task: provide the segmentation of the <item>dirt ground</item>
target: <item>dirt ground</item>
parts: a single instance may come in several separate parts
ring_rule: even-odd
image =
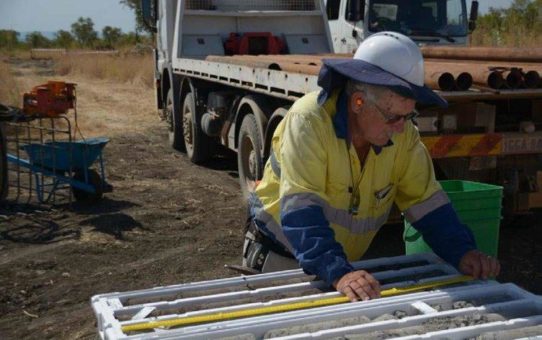
[[[120,83],[94,80],[76,76],[62,78],[78,84],[78,108],[82,130],[88,136],[106,135],[111,139],[104,152],[108,180],[115,190],[94,206],[60,204],[52,207],[14,205],[0,206],[0,339],[40,338],[73,339],[96,339],[96,324],[89,300],[95,294],[138,289],[238,275],[224,268],[224,264],[239,264],[242,241],[242,231],[245,209],[238,185],[235,156],[226,151],[204,167],[192,165],[184,154],[174,151],[168,146],[167,133],[154,108],[153,90],[138,83]],[[540,214],[520,219],[512,224],[502,226],[499,257],[503,267],[500,282],[513,282],[536,294],[542,294],[542,234]],[[50,62],[21,60],[12,60],[20,88],[25,90],[54,77]],[[404,250],[401,238],[401,225],[391,225],[383,228],[366,257],[401,255]]]

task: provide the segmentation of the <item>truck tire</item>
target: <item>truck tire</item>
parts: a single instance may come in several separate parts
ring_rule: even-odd
[[[259,137],[260,136],[257,121],[253,114],[247,114],[243,119],[238,138],[238,165],[239,179],[242,192],[245,197],[250,189],[254,187],[256,182],[262,178],[263,174],[262,142]]]
[[[184,99],[182,111],[184,143],[186,148],[187,155],[192,162],[196,164],[202,164],[210,158],[211,139],[204,133],[201,127],[201,115],[196,110],[195,99],[193,93],[188,93]]]
[[[183,134],[183,127],[181,117],[179,113],[179,110],[175,110],[173,90],[174,89],[170,88],[167,94],[166,104],[164,108],[164,116],[166,117],[168,124],[168,132],[169,140],[171,147],[177,150],[181,151],[185,151],[185,148]]]
[[[8,191],[7,162],[7,147],[6,140],[4,136],[1,124],[0,125],[0,202],[2,202],[6,199]]]

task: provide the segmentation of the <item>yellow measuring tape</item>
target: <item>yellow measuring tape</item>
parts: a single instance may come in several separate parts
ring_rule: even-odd
[[[324,298],[294,303],[254,308],[228,312],[218,312],[194,316],[186,316],[168,320],[143,322],[129,325],[122,326],[122,332],[140,331],[162,327],[186,326],[196,324],[213,322],[276,313],[339,304],[349,302],[349,298],[345,296]],[[426,283],[412,285],[407,287],[393,288],[381,291],[381,297],[387,297],[430,289],[431,288],[469,281],[472,280],[472,276],[459,276],[450,279]]]

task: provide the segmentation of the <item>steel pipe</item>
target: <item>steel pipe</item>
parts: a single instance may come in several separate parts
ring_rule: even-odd
[[[289,62],[308,65],[321,65],[322,61],[321,60],[326,57],[315,56],[293,55],[235,55],[228,58],[232,58],[242,60],[249,60],[270,61],[278,63],[283,62]]]
[[[473,81],[473,76],[464,67],[458,66],[452,63],[432,62],[428,62],[424,64],[425,72],[425,81],[431,88],[437,88],[430,85],[435,83],[434,77],[439,76],[438,87],[439,89],[447,91],[454,90],[460,90],[464,91],[469,89],[472,85]],[[453,79],[453,84],[450,83],[450,74]]]
[[[506,84],[508,88],[512,89],[516,89],[521,87],[524,85],[524,81],[522,73],[517,69],[512,69],[508,71],[504,71],[503,76],[506,80]]]
[[[539,63],[542,62],[542,48],[515,48],[493,47],[463,47],[425,46],[420,48],[425,58],[452,59],[462,59],[483,60],[504,61],[508,62],[512,61],[535,62]]]
[[[455,77],[451,73],[438,71],[429,73],[426,70],[426,73],[424,81],[427,86],[434,89],[439,89],[445,91],[450,91],[454,90],[455,86]]]
[[[484,65],[490,67],[516,68],[520,69],[524,71],[528,71],[532,70],[537,71],[540,75],[542,72],[542,63],[526,62],[512,62],[502,61],[480,60],[454,59],[423,58],[425,63],[434,62],[443,62],[459,64]]]
[[[469,89],[473,83],[479,85],[497,89],[507,88],[516,89],[521,87],[534,88],[541,86],[542,63],[491,61],[455,59],[440,59],[428,58],[425,62],[425,83],[432,88],[447,91],[459,90],[464,91]],[[234,56],[209,56],[205,60],[253,67],[312,75],[318,75],[323,59],[328,58],[350,58],[350,55],[320,55],[316,56],[300,55],[236,55]]]
[[[310,75],[318,75],[321,68],[320,66],[309,65],[305,65],[293,63],[282,63],[282,62],[278,64],[278,66],[282,71],[292,72]]]
[[[538,72],[533,70],[532,70],[525,73],[524,78],[525,86],[528,88],[533,88],[542,87],[542,84],[540,76]]]
[[[426,72],[425,79],[425,84],[431,88],[435,89],[439,89],[443,91],[452,91],[456,90],[465,91],[469,89],[472,86],[473,80],[472,76],[466,72],[460,72],[455,76],[449,72],[436,71],[431,73]]]
[[[278,58],[272,58],[268,56],[263,57],[259,56],[246,56],[210,56],[206,58],[207,61],[227,63],[229,64],[246,66],[251,67],[282,71],[292,72],[310,75],[318,75],[320,68],[320,66],[306,64],[294,63],[286,58],[282,58],[279,56],[275,56]]]
[[[262,55],[260,56],[248,56],[250,57],[243,56],[242,59],[245,60],[252,60],[270,62],[274,64],[281,65],[287,65],[285,64],[294,65],[299,65],[301,69],[304,67],[308,67],[307,70],[311,70],[316,67],[319,70],[322,64],[321,59],[317,58],[306,58],[308,57],[301,58],[301,56],[277,55]],[[290,70],[292,67],[285,67],[287,68],[280,67],[281,70]]]
[[[258,60],[253,60],[241,58],[225,56],[208,56],[205,61],[217,62],[235,65],[243,66],[247,66],[257,68],[272,69],[274,63],[270,61]]]
[[[474,67],[480,67],[480,66],[498,70],[499,69],[504,70],[518,69],[523,77],[523,85],[527,88],[533,88],[542,87],[541,81],[542,67],[542,63],[511,62],[497,61],[466,60],[456,59],[458,60],[429,58],[425,59],[425,63],[445,63],[462,64],[477,65]]]
[[[446,62],[444,61],[440,62],[430,61],[426,61],[425,66],[426,70],[433,70],[433,72],[440,70],[445,70],[453,74],[456,72],[457,74],[465,72],[471,75],[473,83],[479,85],[496,89],[500,89],[506,86],[506,81],[502,73],[507,70],[504,68],[493,68],[490,66],[483,64],[462,63],[458,63],[451,61]]]
[[[468,90],[472,85],[473,83],[473,78],[471,74],[467,72],[461,72],[456,78],[456,86],[457,90],[464,91]]]

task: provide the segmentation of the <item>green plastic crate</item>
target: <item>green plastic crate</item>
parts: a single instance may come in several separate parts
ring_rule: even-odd
[[[502,187],[494,185],[482,183],[458,180],[448,180],[439,182],[449,197],[451,202],[455,209],[461,222],[467,225],[471,230],[474,236],[479,249],[484,252],[492,256],[497,256],[498,248],[499,229],[501,218],[502,194]],[[430,248],[423,240],[420,234],[405,220],[404,236],[406,254],[410,254],[426,252],[431,252]]]

